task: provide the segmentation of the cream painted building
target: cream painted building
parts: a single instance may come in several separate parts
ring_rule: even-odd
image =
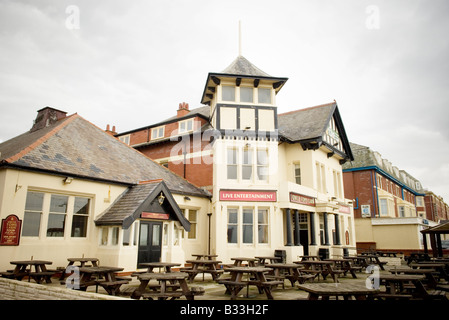
[[[31,130],[0,145],[0,215],[3,221],[14,216],[20,221],[16,229],[5,238],[6,230],[2,225],[2,242],[0,246],[0,270],[11,269],[9,261],[34,259],[49,260],[53,262],[53,267],[65,267],[69,257],[96,257],[100,259],[100,264],[124,267],[126,271],[135,271],[140,262],[164,260],[183,264],[192,250],[205,251],[206,235],[185,249],[184,232],[199,232],[199,228],[205,228],[203,220],[188,222],[183,213],[206,216],[209,208],[210,194],[186,181],[93,125],[76,114],[69,116],[64,112],[48,107],[39,111],[35,124]]]

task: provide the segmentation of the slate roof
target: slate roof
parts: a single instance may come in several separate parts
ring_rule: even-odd
[[[153,161],[144,155],[113,137],[78,115],[74,114],[40,130],[25,133],[0,144],[0,168],[6,166],[41,171],[49,173],[56,173],[91,180],[97,180],[128,185],[133,185],[143,181],[163,179],[171,192],[176,193],[210,197],[210,193],[193,185],[186,180]]]
[[[224,70],[221,72],[224,74],[238,75],[247,76],[263,77],[267,77],[271,78],[273,76],[271,76],[255,66],[244,57],[240,55]]]
[[[302,109],[278,115],[278,124],[279,134],[290,141],[293,142],[321,137],[325,131],[336,107],[336,102],[331,103],[304,109]]]
[[[155,181],[139,184],[131,187],[119,198],[102,214],[94,221],[97,226],[106,225],[121,225],[126,229],[140,216],[142,212],[151,206],[150,202],[152,201],[162,192],[166,198],[169,208],[167,211],[172,212],[174,216],[184,227],[188,232],[190,229],[190,223],[183,215],[180,209],[171,195],[165,183],[159,179]]]

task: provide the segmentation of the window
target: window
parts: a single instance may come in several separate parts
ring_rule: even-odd
[[[294,165],[294,171],[295,183],[297,184],[301,184],[301,172],[300,165],[301,164],[297,163],[295,164]]]
[[[222,100],[225,101],[235,101],[235,87],[231,86],[222,86]]]
[[[405,217],[405,207],[403,206],[399,206],[399,217]]]
[[[124,135],[126,136],[121,136],[120,135],[119,140],[128,145],[130,144],[130,135]]]
[[[251,180],[252,178],[253,167],[252,158],[252,150],[248,149],[243,149],[243,153],[242,170],[242,179],[245,180]]]
[[[151,138],[152,140],[159,139],[164,137],[164,126],[160,126],[160,127],[153,128],[152,131]]]
[[[320,237],[320,241],[321,245],[324,245],[325,243],[325,236],[324,231],[325,233],[324,224],[324,219],[323,215],[320,215],[319,217],[319,221]]]
[[[266,209],[259,209],[258,212],[258,243],[268,243],[268,210]]]
[[[123,229],[123,238],[122,242],[123,246],[129,246],[130,244],[130,237],[132,228],[131,226],[127,229]]]
[[[257,174],[258,180],[265,181],[269,180],[268,179],[268,151],[266,150],[257,150]]]
[[[112,245],[117,245],[119,241],[119,227],[112,227]]]
[[[191,228],[189,233],[188,231],[188,239],[196,239],[197,217],[197,211],[195,210],[189,210],[188,213],[188,219],[191,224]]]
[[[87,198],[75,197],[73,215],[71,235],[73,237],[86,237],[87,233],[87,225],[89,213],[90,203],[90,199]]]
[[[47,237],[64,237],[66,214],[67,212],[68,196],[56,195],[51,195],[50,209],[49,212],[47,228]]]
[[[380,199],[380,215],[388,215],[388,204],[387,199]]]
[[[271,104],[271,89],[263,88],[258,88],[258,103],[261,104]]]
[[[187,120],[179,122],[179,128],[178,133],[182,133],[192,131],[193,129],[193,119],[188,119],[190,120]]]
[[[227,242],[230,243],[237,243],[238,229],[238,210],[233,208],[232,209],[228,209],[228,216],[227,237]]]
[[[25,207],[24,219],[23,223],[22,236],[39,236],[40,223],[43,209],[43,202],[44,194],[36,192],[28,192],[27,195]]]
[[[243,230],[243,243],[253,243],[253,210],[251,209],[243,209],[243,226],[242,224]]]
[[[237,178],[237,149],[228,149],[227,152],[227,178],[230,179],[236,180]]]
[[[253,101],[253,88],[247,87],[240,87],[240,102],[245,102],[252,103]]]
[[[316,175],[317,187],[317,191],[322,192],[326,192],[326,188],[325,171],[325,167],[324,165],[319,163],[320,162],[316,162]]]
[[[109,231],[107,227],[103,227],[101,230],[101,234],[100,245],[107,245],[108,243]]]

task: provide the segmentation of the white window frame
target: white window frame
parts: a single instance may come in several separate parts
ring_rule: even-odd
[[[119,140],[128,145],[130,145],[130,134],[122,136],[121,137],[120,135]]]
[[[189,119],[178,122],[178,133],[185,133],[190,132],[194,130],[194,119],[192,118],[190,119]],[[181,127],[185,126],[184,127],[184,128]],[[190,130],[189,128],[190,125]]]
[[[155,140],[164,138],[165,134],[165,126],[160,126],[151,129],[151,140]],[[162,135],[161,133],[160,129],[161,131],[162,129]]]

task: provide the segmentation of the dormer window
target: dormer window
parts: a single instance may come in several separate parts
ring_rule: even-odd
[[[193,130],[193,119],[189,119],[187,120],[181,121],[179,122],[179,126],[178,133],[183,133],[188,132]]]

